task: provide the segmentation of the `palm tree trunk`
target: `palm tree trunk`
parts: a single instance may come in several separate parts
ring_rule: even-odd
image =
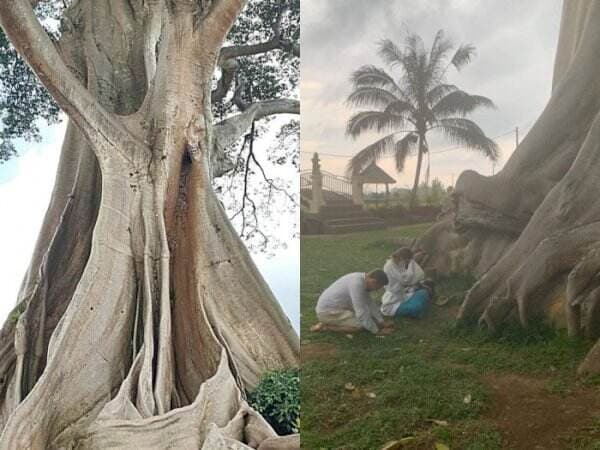
[[[416,207],[417,203],[417,193],[419,184],[421,168],[422,164],[423,156],[425,149],[425,139],[423,134],[419,134],[419,146],[418,153],[417,164],[414,183],[411,193],[410,201],[409,205],[409,209],[412,210]]]

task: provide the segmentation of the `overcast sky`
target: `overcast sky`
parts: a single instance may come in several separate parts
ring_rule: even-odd
[[[519,126],[521,139],[541,112],[550,96],[555,47],[557,43],[562,2],[558,0],[330,0],[302,0],[302,64],[301,69],[302,169],[310,169],[310,158],[313,152],[352,155],[376,139],[373,133],[354,141],[344,135],[345,123],[354,112],[343,103],[351,89],[349,78],[352,71],[364,64],[385,65],[376,54],[376,43],[384,37],[402,45],[405,29],[421,35],[428,49],[437,30],[442,29],[457,44],[470,43],[476,46],[477,56],[460,72],[450,71],[447,79],[469,93],[487,96],[495,102],[497,109],[484,111],[471,116],[492,139]],[[482,156],[462,150],[453,150],[431,156],[431,178],[438,177],[448,186],[463,170],[472,169],[491,175],[493,165]],[[385,160],[380,165],[403,186],[412,185],[416,163],[413,158],[407,162],[404,174],[397,175],[391,160]],[[322,168],[338,174],[343,174],[348,159],[322,155]],[[515,147],[515,132],[496,138],[504,154],[495,170],[501,167]],[[431,139],[430,144],[431,153],[455,146],[440,139]]]
[[[28,266],[40,226],[49,201],[65,127],[65,123],[55,126],[42,128],[43,141],[38,144],[19,142],[20,156],[0,165],[0,326],[15,305],[17,294],[21,281]],[[272,257],[261,253],[253,255],[255,262],[294,325],[295,329],[299,331],[299,239],[292,239],[291,234],[297,213],[273,214],[263,220],[268,230],[281,240],[287,243],[287,248],[278,248]],[[298,178],[294,170],[280,169],[276,176]]]

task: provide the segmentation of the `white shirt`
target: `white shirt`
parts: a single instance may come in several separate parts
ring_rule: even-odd
[[[377,308],[373,308],[371,304],[373,302],[366,288],[366,274],[358,272],[348,274],[341,277],[328,287],[321,295],[318,300],[316,308],[316,313],[334,313],[342,311],[352,311],[355,315],[362,326],[373,333],[377,333],[379,329],[377,322],[382,322],[383,318]]]
[[[425,274],[421,267],[412,258],[406,267],[401,267],[395,263],[391,257],[386,262],[383,269],[388,277],[389,282],[382,298],[382,303],[381,310],[382,314],[389,316],[393,316],[400,305],[413,291],[413,286],[424,279]]]

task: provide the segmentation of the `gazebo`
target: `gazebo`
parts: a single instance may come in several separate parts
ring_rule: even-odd
[[[363,185],[366,184],[375,184],[376,191],[377,193],[377,186],[381,184],[385,184],[386,193],[385,202],[389,203],[389,184],[395,184],[396,180],[389,175],[382,169],[373,162],[372,163],[356,175],[352,176],[353,187],[356,186],[357,190],[360,194],[361,203],[362,203]]]

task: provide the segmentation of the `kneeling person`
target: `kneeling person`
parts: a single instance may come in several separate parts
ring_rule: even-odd
[[[312,331],[330,330],[350,333],[365,329],[375,334],[388,334],[391,330],[392,324],[384,320],[377,305],[371,298],[369,293],[383,288],[389,281],[384,271],[377,269],[366,274],[360,272],[347,274],[338,279],[321,294],[317,303],[316,312],[319,323],[311,328]]]

